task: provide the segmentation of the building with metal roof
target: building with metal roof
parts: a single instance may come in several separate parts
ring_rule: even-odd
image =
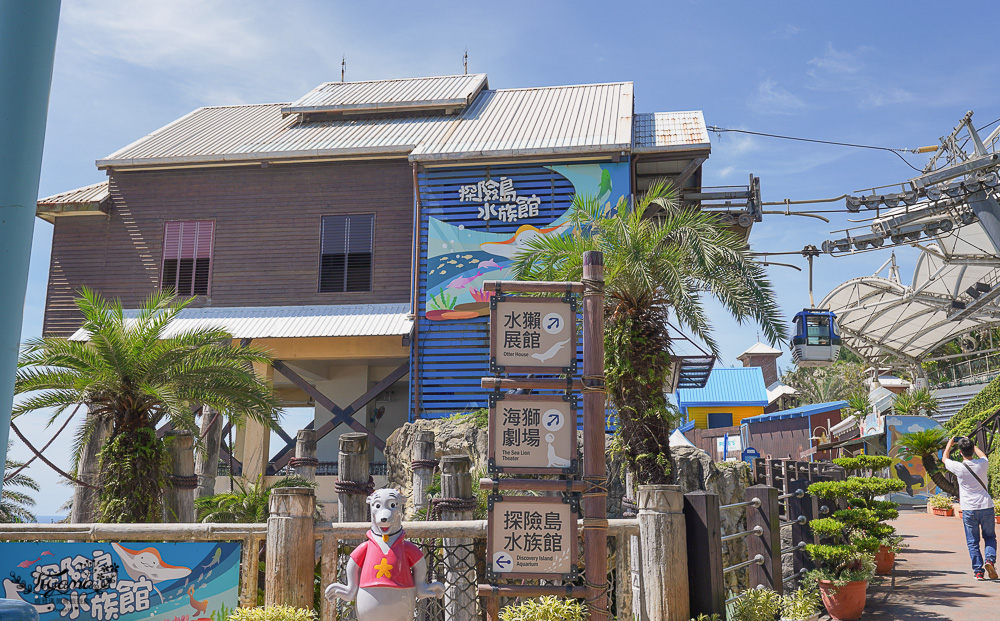
[[[805,405],[777,412],[750,417],[743,419],[741,427],[742,446],[755,448],[762,456],[778,459],[809,460],[831,459],[832,454],[827,448],[834,437],[831,430],[843,421],[841,410],[847,406],[847,401],[838,401]]]
[[[759,367],[746,367],[742,368],[714,368],[703,388],[680,389],[675,393],[678,407],[687,420],[694,421],[698,429],[709,429],[738,426],[743,419],[763,414],[764,408],[769,404],[762,371]]]

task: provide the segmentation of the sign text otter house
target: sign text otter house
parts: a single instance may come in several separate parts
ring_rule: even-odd
[[[489,371],[494,375],[481,380],[482,387],[494,390],[489,396],[489,469],[492,479],[482,479],[481,488],[492,490],[488,498],[486,584],[479,585],[479,594],[487,598],[487,614],[493,621],[499,617],[499,597],[552,595],[588,599],[592,621],[607,621],[607,539],[603,349],[603,254],[589,251],[583,255],[583,282],[541,282],[485,281],[484,290],[491,292]],[[502,584],[507,579],[557,579],[571,582],[580,576],[577,554],[577,520],[583,518],[585,586]],[[576,378],[577,297],[583,293],[583,376]],[[577,391],[583,392],[583,469],[578,468],[575,416]],[[560,495],[538,496],[503,495],[502,490],[549,491]],[[539,474],[557,478],[520,479],[501,478],[501,474]],[[508,297],[510,293],[554,294],[562,297]],[[528,394],[506,394],[510,388],[525,389]],[[560,394],[537,394],[538,389]],[[535,377],[511,377],[529,373]]]

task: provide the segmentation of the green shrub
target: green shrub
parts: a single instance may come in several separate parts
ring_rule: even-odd
[[[732,619],[736,621],[773,621],[782,608],[782,597],[774,591],[764,588],[756,588],[745,591],[735,603]]]
[[[950,509],[954,503],[954,499],[946,494],[940,493],[933,496],[928,500],[928,504],[933,508],[938,509]]]
[[[944,423],[944,427],[950,431],[952,435],[970,435],[981,420],[985,419],[1000,407],[1000,377],[993,380],[985,387],[949,420]]]
[[[811,618],[814,614],[820,610],[821,600],[820,594],[814,585],[807,585],[792,593],[782,596],[782,618],[791,620],[800,621]]]
[[[262,607],[244,608],[238,608],[230,614],[229,621],[315,621],[316,615],[312,609],[306,608],[298,608],[280,605]]]
[[[585,621],[586,611],[583,604],[577,600],[562,598],[554,596],[546,596],[536,599],[527,599],[515,605],[507,606],[500,611],[500,621]]]

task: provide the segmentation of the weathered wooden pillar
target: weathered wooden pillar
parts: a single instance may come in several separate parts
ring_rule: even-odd
[[[642,561],[642,550],[641,539],[637,534],[628,537],[629,562],[628,583],[631,600],[631,621],[649,621],[642,595],[643,590]],[[629,470],[626,474],[626,495],[635,508],[631,510],[632,517],[637,517],[637,489],[633,472]]]
[[[195,473],[198,478],[198,488],[196,492],[196,498],[215,495],[215,484],[218,470],[220,450],[224,420],[220,413],[208,406],[203,406],[200,428],[201,449],[196,451],[195,460]]]
[[[340,522],[370,522],[370,514],[366,499],[371,490],[369,469],[368,436],[364,433],[345,433],[340,438],[339,442],[337,491],[338,495],[338,518]]]
[[[315,558],[315,539],[313,515],[315,507],[315,490],[305,487],[275,488],[271,493],[269,501],[270,516],[267,523],[265,605],[287,605],[295,607],[312,607]]]
[[[194,472],[194,438],[189,430],[172,430],[165,433],[163,442],[168,455],[169,463],[168,486],[164,493],[163,522],[190,523],[195,522],[194,491],[198,486],[198,480]]]
[[[477,601],[478,585],[475,576],[476,557],[473,548],[475,540],[467,538],[445,538],[443,542],[446,573],[445,582],[446,588],[444,600],[445,621],[475,621],[478,617],[476,605]],[[444,456],[441,460],[441,477],[442,497],[439,504],[442,521],[472,520],[475,506],[471,472],[471,460],[468,455],[455,456]]]
[[[88,442],[83,446],[78,462],[77,479],[91,487],[86,487],[78,484],[75,486],[71,514],[71,523],[92,523],[99,520],[99,497],[100,477],[99,456],[105,442],[110,435],[111,427],[109,423],[98,423],[94,427]],[[88,418],[92,416],[88,413]]]
[[[686,530],[688,573],[691,615],[695,616],[702,614],[710,616],[714,614],[725,615],[725,588],[721,533],[720,506],[718,495],[702,491],[695,491],[684,495],[684,514]]]
[[[645,610],[650,620],[663,621],[690,621],[690,606],[688,582],[688,563],[686,530],[684,514],[684,498],[678,485],[644,485],[639,487],[638,517],[642,551],[643,598]]]
[[[289,462],[295,473],[310,481],[316,481],[316,472],[319,462],[316,456],[317,452],[317,431],[309,429],[302,429],[297,432],[296,440],[295,455]]]
[[[432,485],[434,471],[437,464],[435,457],[435,437],[433,431],[417,431],[411,451],[412,485],[412,506],[415,513],[421,509],[428,510],[428,488]]]
[[[810,483],[809,479],[800,479],[792,482],[790,488],[794,492],[802,489],[802,497],[794,496],[790,498],[790,509],[789,520],[795,520],[791,527],[791,546],[796,547],[792,554],[792,569],[795,577],[788,585],[796,588],[799,583],[803,570],[812,569],[812,565],[803,546],[810,542],[810,531],[808,524],[813,517],[813,507],[812,498],[806,491]]]
[[[755,485],[745,489],[745,500],[750,501],[756,498],[760,500],[760,507],[747,506],[747,529],[752,530],[759,525],[762,530],[761,536],[752,536],[747,538],[749,559],[753,559],[759,554],[764,562],[751,564],[749,568],[749,588],[755,588],[761,585],[782,594],[782,581],[781,548],[778,488],[762,485]]]

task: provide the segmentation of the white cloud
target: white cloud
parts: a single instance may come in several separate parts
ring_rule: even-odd
[[[916,432],[923,431],[924,427],[917,423],[914,423],[905,429],[909,432]]]
[[[829,42],[823,55],[815,57],[807,62],[816,69],[810,70],[810,75],[815,75],[823,72],[841,74],[853,74],[862,70],[865,66],[861,56],[869,49],[862,47],[853,52],[838,50]]]
[[[774,28],[771,32],[771,36],[778,38],[785,39],[790,38],[804,31],[804,29],[795,25],[790,24],[786,24]]]
[[[887,419],[886,424],[890,426],[899,426],[903,424],[903,422],[900,418],[896,417],[892,417],[892,418]]]
[[[914,95],[910,92],[904,89],[896,87],[888,87],[883,90],[879,90],[877,86],[874,91],[859,102],[859,107],[879,107],[887,105],[910,102],[914,99]]]
[[[807,107],[805,102],[797,96],[781,86],[771,78],[766,78],[758,87],[751,97],[749,103],[750,108],[756,112],[763,114],[793,114],[801,112]]]

